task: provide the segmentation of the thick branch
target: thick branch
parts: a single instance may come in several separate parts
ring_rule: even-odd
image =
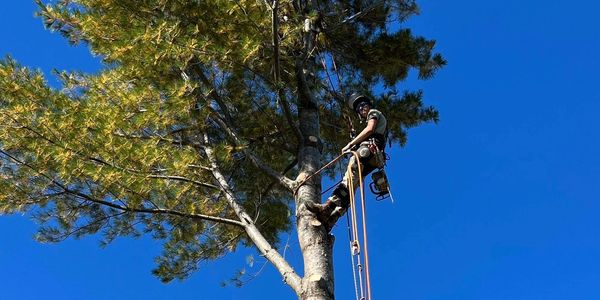
[[[284,282],[290,286],[300,296],[302,289],[301,278],[287,262],[270,244],[264,237],[245,210],[238,202],[228,182],[221,172],[211,147],[205,147],[205,152],[213,170],[213,174],[225,192],[226,199],[236,214],[244,224],[244,228],[246,232],[258,249],[277,269],[284,278]],[[205,142],[208,142],[208,138],[205,134]]]
[[[281,174],[284,175],[298,164],[298,160],[296,159],[290,163],[284,170]],[[266,195],[273,187],[277,182],[276,181],[272,181],[265,189],[263,192],[261,192],[262,195]]]

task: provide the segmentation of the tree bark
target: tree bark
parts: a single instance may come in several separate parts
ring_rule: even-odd
[[[321,202],[321,176],[317,175],[298,188],[296,196],[296,209],[298,238],[304,261],[304,276],[302,286],[302,292],[298,298],[302,300],[329,300],[334,299],[334,285],[332,248],[334,239],[327,231],[324,225],[319,222],[313,214],[306,209],[305,202]],[[319,169],[321,164],[320,141],[319,110],[317,105],[310,93],[304,78],[305,71],[299,61],[296,71],[296,77],[299,88],[299,108],[298,108],[300,128],[304,141],[298,153],[300,172],[299,179],[305,178]]]

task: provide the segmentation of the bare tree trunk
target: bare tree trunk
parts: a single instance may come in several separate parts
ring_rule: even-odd
[[[296,197],[296,209],[298,237],[304,261],[304,277],[302,285],[302,292],[299,298],[303,300],[329,300],[334,299],[334,285],[332,249],[334,239],[326,230],[325,226],[318,221],[313,214],[308,211],[303,203],[308,201],[320,202],[321,194],[321,176],[315,176],[299,188]],[[299,154],[300,178],[312,174],[321,167],[319,112],[318,106],[310,94],[304,78],[304,71],[298,63],[296,73],[299,89],[299,123],[304,142],[300,148]]]

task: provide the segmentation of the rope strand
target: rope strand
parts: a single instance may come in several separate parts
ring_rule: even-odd
[[[343,153],[341,154],[328,163],[312,174],[307,177],[299,183],[295,189],[294,194],[295,196],[297,193],[299,188],[302,186],[309,180],[313,177],[318,174],[331,165],[336,162],[340,159],[344,157],[346,153]]]
[[[353,238],[351,241],[351,254],[352,256],[356,255],[358,262],[358,272],[361,290],[361,299],[365,299],[371,300],[371,295],[370,274],[369,265],[366,223],[366,200],[362,175],[362,166],[360,163],[360,157],[356,151],[350,151],[355,159],[348,167],[346,173],[348,179],[349,193],[352,222],[352,234]],[[359,185],[361,200],[362,223],[364,247],[364,266],[365,280],[363,284],[363,277],[362,279],[363,267],[361,263],[359,233],[358,228],[355,191],[352,172],[353,164],[357,164],[357,170],[359,181]],[[367,297],[365,298],[365,292]]]

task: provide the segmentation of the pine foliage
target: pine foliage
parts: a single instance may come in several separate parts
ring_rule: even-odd
[[[390,30],[390,22],[401,23],[419,11],[415,1],[385,0],[322,1],[308,11],[297,1],[280,1],[277,24],[278,52],[273,46],[272,3],[256,0],[64,0],[46,3],[36,0],[39,5],[39,15],[48,29],[59,32],[72,44],[85,44],[103,62],[103,69],[96,74],[56,72],[62,87],[51,88],[40,71],[25,68],[9,57],[0,61],[0,213],[30,212],[41,225],[37,239],[44,242],[58,242],[67,238],[100,233],[106,245],[117,237],[147,234],[165,243],[154,273],[165,281],[184,278],[196,269],[199,262],[216,259],[233,251],[240,245],[251,245],[242,228],[231,224],[207,220],[204,216],[236,220],[235,213],[225,199],[225,191],[215,179],[205,151],[206,147],[213,149],[220,169],[227,178],[242,206],[256,218],[255,222],[270,242],[277,243],[278,234],[291,228],[292,194],[255,165],[248,153],[268,162],[268,168],[294,177],[299,144],[283,106],[295,114],[299,110],[298,97],[300,90],[295,73],[299,57],[303,57],[311,72],[307,84],[320,109],[324,159],[336,154],[347,140],[346,115],[350,113],[342,106],[343,93],[357,90],[371,95],[388,117],[394,140],[406,143],[406,129],[424,122],[438,120],[437,110],[423,105],[421,92],[407,92],[399,96],[392,88],[414,69],[422,79],[431,78],[446,61],[433,50],[435,42],[412,34],[409,29]],[[306,49],[304,29],[307,17],[318,33],[313,49]],[[344,90],[333,87],[333,57],[336,61]],[[382,82],[390,89],[389,93],[376,93],[373,87]],[[279,58],[280,79],[274,79],[274,56]]]

